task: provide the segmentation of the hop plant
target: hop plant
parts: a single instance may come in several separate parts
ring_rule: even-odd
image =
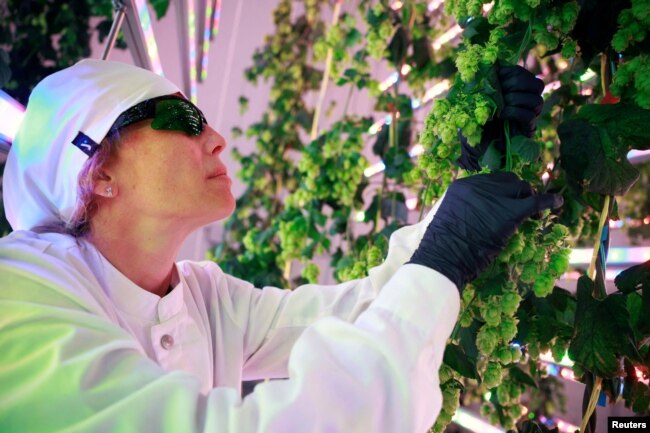
[[[493,388],[499,385],[502,381],[504,372],[502,366],[497,362],[489,362],[486,367],[485,371],[483,374],[483,382],[487,388]]]
[[[487,326],[483,326],[479,331],[477,335],[476,343],[478,348],[481,352],[486,354],[490,354],[494,351],[497,346],[499,339],[499,333],[497,329],[493,327]]]

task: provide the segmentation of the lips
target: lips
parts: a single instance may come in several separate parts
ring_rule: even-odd
[[[222,177],[228,177],[228,174],[227,169],[223,168],[220,168],[216,170],[209,176],[208,175],[208,179],[210,179]]]

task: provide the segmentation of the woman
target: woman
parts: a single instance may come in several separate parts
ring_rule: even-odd
[[[169,81],[142,69],[120,63],[86,60],[44,79],[33,91],[21,127],[8,158],[4,180],[6,214],[15,231],[0,242],[0,432],[110,431],[197,432],[424,432],[434,422],[442,402],[436,373],[459,309],[458,290],[491,262],[522,219],[554,204],[552,196],[534,196],[528,185],[511,175],[475,176],[453,184],[434,219],[434,209],[422,223],[399,230],[392,236],[387,260],[363,279],[328,287],[307,284],[291,292],[272,288],[258,289],[225,273],[213,262],[174,262],[182,242],[190,232],[205,224],[227,217],[235,208],[227,170],[219,158],[226,146],[223,137],[207,125],[201,112]],[[241,380],[288,378],[259,384],[245,400],[240,397]]]

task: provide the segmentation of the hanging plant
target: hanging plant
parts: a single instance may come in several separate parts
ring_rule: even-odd
[[[313,24],[313,31],[301,32],[301,45],[292,38],[301,21],[290,20],[292,5],[327,7],[298,1],[283,1],[275,13],[278,32],[267,40],[274,57],[259,53],[255,57],[254,76],[274,80],[269,112],[247,132],[258,139],[258,151],[240,157],[248,189],[229,228],[229,241],[217,247],[215,260],[226,259],[228,270],[261,277],[257,283],[289,286],[323,277],[313,260],[322,255],[331,257],[331,269],[338,281],[362,277],[385,256],[389,233],[407,222],[406,195],[417,193],[420,213],[456,178],[469,174],[456,165],[461,152],[459,131],[472,146],[480,145],[486,123],[500,114],[504,107],[497,69],[521,62],[545,78],[550,88],[534,137],[528,139],[505,121],[503,127],[504,146],[488,145],[480,161],[480,171],[511,170],[538,190],[562,193],[566,203],[561,210],[524,223],[495,263],[463,291],[461,314],[446,351],[440,373],[444,405],[432,431],[440,432],[447,426],[460,403],[486,399],[480,412],[493,423],[521,431],[547,431],[533,422],[519,423],[526,391],[558,393],[556,386],[548,386],[539,355],[549,351],[558,362],[570,353],[578,376],[587,383],[584,424],[593,426],[593,405],[600,389],[639,412],[646,411],[649,392],[640,375],[648,375],[647,283],[647,264],[622,274],[617,281],[618,293],[607,295],[603,290],[609,219],[618,217],[614,196],[625,195],[639,175],[625,158],[629,149],[648,149],[650,140],[646,132],[633,127],[649,120],[644,97],[646,73],[637,74],[648,52],[646,34],[623,29],[631,24],[646,25],[647,0],[636,0],[629,3],[567,0],[446,1],[445,11],[429,9],[425,1],[406,1],[398,7],[388,2],[359,1],[356,13],[341,11],[339,1],[331,5],[333,22]],[[587,276],[580,278],[577,296],[554,285],[568,268],[570,248],[577,244],[595,244],[595,258]],[[332,85],[348,90],[343,109],[324,130],[318,122],[330,76]],[[349,112],[350,94],[364,90],[375,102],[373,120],[388,119],[381,127],[368,128],[372,120]],[[416,114],[428,86],[449,78],[453,84],[445,98],[436,100],[423,125]],[[454,23],[450,15],[463,27],[463,43],[456,49],[445,46],[432,51],[432,42]],[[381,62],[395,72],[396,82],[385,86],[371,73],[374,62]],[[362,174],[368,163],[364,146],[385,164],[382,173],[367,177]],[[305,92],[320,90],[317,107],[307,108]],[[288,70],[296,70],[290,90],[282,87]],[[309,71],[318,71],[311,86],[300,86]],[[417,136],[424,150],[415,161],[412,155]],[[625,393],[619,396],[615,383],[626,380]],[[358,212],[363,211],[363,230],[355,226]],[[602,23],[596,19],[603,7],[610,12]],[[358,19],[363,16],[367,33],[360,35]],[[296,146],[282,147],[287,135]],[[296,44],[305,49],[296,55]],[[275,59],[286,59],[279,67]]]

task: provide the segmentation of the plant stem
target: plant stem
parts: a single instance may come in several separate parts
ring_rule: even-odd
[[[395,107],[391,113],[392,117],[389,133],[389,150],[398,145],[397,144],[397,129],[398,113]],[[391,202],[391,210],[390,214],[391,220],[395,218],[396,205],[394,193]],[[394,92],[397,97],[398,94],[397,82],[394,88]]]
[[[532,16],[530,20],[522,41],[514,59],[514,61],[509,62],[517,65],[523,53],[523,52],[528,45],[529,44],[532,33],[532,21],[533,17]]]
[[[310,134],[310,139],[315,140],[318,136],[318,129],[320,115],[327,90],[332,65],[333,53],[333,48],[329,47],[327,51],[325,65],[317,103],[314,112]],[[332,22],[332,27],[337,24],[341,9],[342,0],[337,0],[334,6]],[[283,271],[283,276],[287,282],[288,285],[291,286],[290,279],[292,264],[292,260],[288,260]]]
[[[317,139],[318,131],[319,119],[327,90],[332,63],[333,53],[333,48],[329,47],[327,51],[323,76],[322,78],[318,100],[314,113],[310,135],[311,140]],[[342,0],[337,0],[334,6],[332,22],[332,27],[337,24],[341,9]]]
[[[426,184],[420,195],[420,200],[419,198],[420,206],[420,210],[418,220],[418,222],[422,220],[423,218],[425,205],[424,203],[424,199],[426,196],[432,181],[429,177],[426,182]]]
[[[590,279],[594,280],[596,271],[596,266],[599,254],[599,249],[600,249],[602,233],[605,225],[609,219],[609,211],[611,196],[605,196],[604,204],[601,213],[601,218],[600,218],[596,241],[593,251],[590,266],[587,274]]]
[[[603,379],[600,377],[596,377],[593,388],[591,393],[589,402],[587,410],[585,413],[581,423],[580,432],[585,432],[586,427],[589,420],[594,411],[595,410]]]
[[[456,323],[450,337],[451,340],[455,340],[457,338],[457,334],[461,328],[460,324],[460,320],[456,322]],[[464,310],[468,310],[477,297],[477,296],[476,292],[470,301],[469,301]]]
[[[510,129],[509,120],[504,120],[504,132],[506,144],[506,162],[505,171],[512,171],[512,157],[511,150]]]
[[[355,87],[351,85],[348,92],[345,103],[342,117],[344,118],[348,115],[347,114],[351,97],[354,91]]]
[[[532,16],[528,25],[523,39],[517,52],[515,57],[509,62],[517,65],[525,49],[529,44],[532,33],[532,22],[533,18]],[[512,157],[511,153],[510,130],[509,120],[504,120],[504,132],[506,143],[506,164],[505,171],[512,171]]]
[[[609,61],[609,57],[607,52],[601,53],[601,63],[600,68],[601,76],[600,74],[601,88],[604,97],[606,95],[609,89],[610,73],[608,66]]]

